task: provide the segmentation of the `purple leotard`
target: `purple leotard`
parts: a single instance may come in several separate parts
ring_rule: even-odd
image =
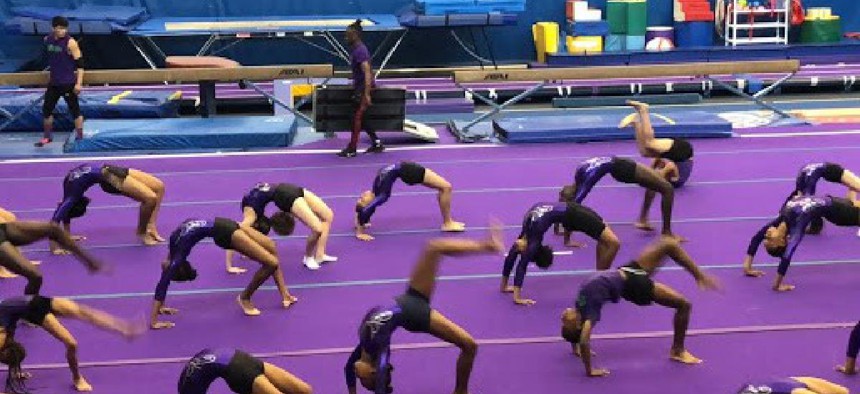
[[[206,394],[210,385],[217,379],[224,377],[227,367],[230,363],[236,351],[235,349],[228,349],[205,349],[197,354],[188,362],[183,370],[178,383],[178,390],[179,394]]]
[[[824,178],[831,182],[841,182],[841,176],[843,171],[842,167],[836,164],[826,163],[810,163],[801,168],[797,175],[795,193],[799,193],[802,195],[815,195],[817,183],[819,179]]]
[[[242,207],[251,207],[255,212],[258,217],[264,216],[266,206],[273,201],[276,188],[276,186],[268,183],[258,183],[250,192],[243,197],[242,202]]]
[[[796,389],[805,389],[809,386],[793,379],[776,379],[765,383],[751,383],[745,384],[737,394],[790,394]]]
[[[202,240],[213,236],[215,229],[215,220],[188,219],[181,224],[170,236],[169,243],[168,265],[163,271],[155,291],[155,300],[164,302],[168,288],[177,266],[185,261],[195,245]]]
[[[9,336],[14,336],[18,321],[24,317],[28,311],[30,302],[31,302],[34,296],[30,295],[25,296],[18,296],[7,298],[0,300],[0,327],[3,327]]]
[[[575,202],[580,203],[585,199],[591,190],[599,181],[603,177],[610,172],[613,166],[613,157],[595,157],[585,161],[580,164],[575,173],[576,193],[574,199]]]
[[[833,205],[832,197],[800,196],[792,199],[785,204],[778,217],[768,223],[757,232],[751,240],[747,252],[749,256],[754,256],[759,246],[762,242],[769,227],[776,227],[781,223],[785,222],[788,228],[788,242],[781,258],[778,273],[784,276],[790,264],[793,255],[804,236],[806,227],[812,220],[820,218],[825,215],[827,210]]]
[[[372,191],[375,196],[373,200],[368,205],[363,208],[357,208],[359,225],[364,225],[368,223],[378,207],[384,204],[390,198],[394,182],[401,176],[401,169],[403,162],[382,167],[379,171],[374,181]]]
[[[356,376],[353,364],[361,358],[362,351],[366,352],[375,362],[376,372],[376,379],[375,394],[387,394],[388,378],[388,368],[390,360],[390,348],[391,338],[396,329],[404,324],[404,316],[400,306],[395,305],[387,307],[374,307],[364,317],[359,328],[360,341],[350,356],[344,368],[347,387],[356,387]]]
[[[82,164],[69,171],[63,182],[63,200],[53,214],[52,221],[57,223],[66,222],[70,220],[69,214],[71,209],[90,187],[105,181],[102,172],[102,166],[93,166],[89,164]]]
[[[587,279],[580,287],[575,306],[577,311],[582,318],[582,322],[589,320],[594,324],[600,321],[602,308],[607,302],[617,303],[620,301],[625,281],[620,272],[616,270],[600,272]]]

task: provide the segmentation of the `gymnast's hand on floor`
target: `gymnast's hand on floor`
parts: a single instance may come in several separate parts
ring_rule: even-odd
[[[700,289],[709,290],[721,290],[721,285],[718,279],[715,277],[707,275],[703,275],[701,279],[697,280],[697,284]]]

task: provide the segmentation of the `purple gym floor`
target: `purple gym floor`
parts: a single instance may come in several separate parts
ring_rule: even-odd
[[[473,376],[472,393],[729,393],[749,378],[815,375],[858,389],[858,378],[845,378],[832,370],[843,358],[849,330],[826,325],[855,322],[859,315],[854,302],[860,295],[855,230],[827,226],[822,236],[808,236],[796,254],[788,279],[798,290],[783,295],[770,292],[774,260],[762,251],[756,261],[768,274],[762,279],[743,278],[740,267],[750,236],[774,213],[792,188],[797,168],[808,162],[829,160],[853,169],[860,168],[860,138],[848,135],[822,136],[696,140],[696,166],[690,183],[676,194],[675,231],[689,239],[685,246],[698,263],[723,281],[723,293],[700,292],[688,275],[669,262],[657,278],[688,296],[694,303],[689,350],[706,361],[700,366],[684,366],[668,361],[672,311],[656,306],[641,308],[624,303],[607,306],[594,343],[597,365],[612,370],[610,377],[591,380],[558,336],[560,311],[570,305],[581,280],[594,269],[594,242],[582,250],[565,249],[554,235],[546,237],[560,254],[549,272],[531,268],[523,291],[538,304],[520,308],[498,290],[502,256],[451,258],[443,263],[433,306],[463,327],[482,343]],[[636,155],[633,141],[612,143],[509,146],[454,146],[450,149],[399,150],[347,160],[313,152],[196,158],[153,158],[110,161],[157,174],[168,186],[158,226],[165,237],[185,218],[240,217],[239,199],[256,181],[300,183],[322,197],[336,213],[328,252],[342,259],[313,273],[300,265],[306,229],[298,225],[297,235],[277,240],[286,279],[300,302],[284,311],[270,282],[253,299],[264,315],[252,318],[243,316],[234,298],[251,276],[224,273],[224,253],[210,242],[199,245],[190,258],[201,274],[195,283],[173,283],[166,303],[181,310],[174,329],[148,332],[134,343],[70,320],[66,324],[79,341],[83,370],[97,393],[171,393],[185,360],[204,347],[236,347],[257,354],[305,379],[319,393],[344,393],[343,365],[356,340],[356,324],[367,309],[400,293],[425,240],[440,234],[436,199],[431,190],[397,184],[393,198],[375,214],[371,231],[378,239],[364,244],[351,237],[352,214],[357,194],[369,186],[378,167],[400,160],[414,160],[436,171],[455,185],[454,216],[468,225],[467,237],[482,237],[490,214],[505,222],[508,246],[518,232],[522,213],[536,201],[555,201],[560,184],[570,182],[574,165],[593,155]],[[113,274],[90,276],[73,258],[49,256],[45,242],[26,248],[27,256],[43,261],[44,295],[67,296],[127,318],[148,314],[166,246],[139,247],[133,234],[137,208],[131,201],[103,194],[95,188],[89,214],[73,224],[74,233],[89,236],[83,245],[113,266]],[[0,205],[24,219],[47,220],[60,196],[62,177],[77,161],[0,165]],[[426,348],[394,350],[394,385],[398,393],[448,393],[453,387],[456,349],[436,347],[437,339],[400,330],[394,344]],[[630,227],[643,196],[640,188],[616,183],[608,177],[584,201],[610,222],[623,243],[616,266],[634,257],[653,237]],[[35,376],[29,384],[40,393],[72,392],[62,346],[39,329],[21,327],[18,338],[28,346],[28,362]],[[3,280],[2,295],[21,294],[23,280]],[[840,188],[824,184],[819,193],[844,194]],[[217,383],[210,392],[227,393],[224,383]],[[659,226],[659,210],[654,207],[651,219]],[[255,269],[254,263],[238,260],[238,265]],[[707,333],[707,329],[726,329],[723,333]],[[647,334],[645,338],[629,338],[630,334]]]

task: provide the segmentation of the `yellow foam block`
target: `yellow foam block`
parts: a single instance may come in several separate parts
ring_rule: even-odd
[[[807,18],[812,19],[828,19],[832,14],[831,8],[827,7],[813,7],[807,9]]]
[[[313,94],[314,90],[314,85],[310,84],[295,84],[291,86],[291,92],[294,97],[303,96],[307,96]]]
[[[603,37],[599,36],[575,36],[577,37],[568,36],[566,44],[569,53],[593,53],[602,52],[603,48]]]
[[[545,62],[547,52],[548,53],[556,53],[558,49],[559,33],[559,25],[554,22],[539,22],[534,24],[532,29],[537,51],[537,60],[540,62]]]

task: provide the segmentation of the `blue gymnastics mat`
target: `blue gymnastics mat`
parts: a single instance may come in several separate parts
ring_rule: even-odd
[[[179,99],[182,94],[178,91],[117,91],[86,92],[78,98],[84,119],[161,118],[174,118],[179,116]],[[6,91],[0,90],[0,123],[4,123],[9,118],[18,115],[16,120],[0,131],[30,131],[42,129],[42,105],[31,105],[43,95],[39,93],[28,93],[11,90]],[[61,99],[54,111],[55,129],[59,131],[70,131],[73,127],[73,121],[65,101]]]
[[[97,152],[131,150],[146,151],[165,150],[240,149],[286,147],[290,145],[297,131],[297,122],[293,115],[287,116],[268,116],[193,118],[122,120],[95,120],[85,123],[84,139],[79,141],[68,140],[64,152]]]
[[[128,34],[136,36],[191,36],[208,35],[216,33],[301,33],[309,31],[345,31],[348,25],[358,19],[364,20],[363,31],[390,31],[403,29],[395,15],[391,14],[354,14],[352,15],[306,16],[272,16],[250,17],[175,17],[150,19],[135,28]]]
[[[634,139],[634,130],[630,127],[619,129],[618,124],[628,114],[579,114],[577,115],[560,115],[525,117],[515,117],[496,120],[492,122],[493,133],[506,143],[575,142],[605,141]],[[651,120],[657,136],[662,137],[697,138],[725,138],[733,136],[731,123],[713,114],[702,111],[670,111],[651,114]],[[456,128],[462,128],[467,122],[453,122]]]

